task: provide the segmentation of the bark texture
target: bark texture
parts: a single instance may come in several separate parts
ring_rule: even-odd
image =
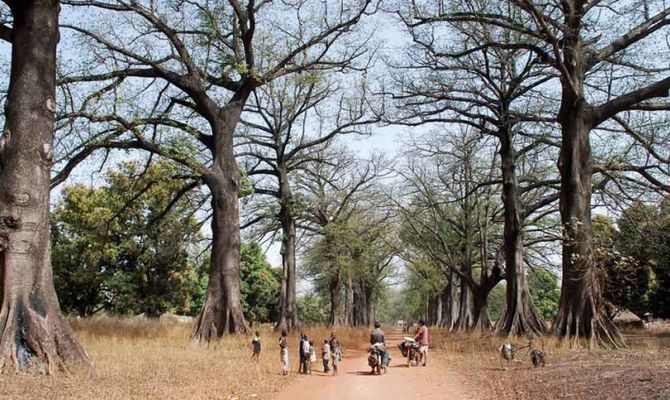
[[[562,140],[558,165],[561,177],[560,208],[563,236],[562,257],[563,265],[562,286],[558,313],[553,327],[557,336],[573,345],[580,345],[583,341],[589,346],[596,344],[615,347],[623,345],[623,341],[617,329],[604,312],[598,278],[593,256],[591,216],[592,162],[589,134],[594,125],[592,109],[584,98],[584,81],[586,60],[582,51],[582,43],[579,34],[580,16],[584,14],[582,8],[575,8],[566,17],[566,25],[576,33],[565,36],[565,57],[567,72],[561,78],[562,96],[558,119],[561,126]]]
[[[204,178],[211,192],[213,213],[212,220],[212,245],[209,281],[203,308],[196,322],[191,339],[202,342],[208,342],[225,334],[246,333],[248,329],[241,304],[239,261],[240,249],[239,204],[240,175],[236,161],[233,145],[233,132],[239,120],[242,108],[247,96],[237,94],[228,105],[217,113],[212,125],[215,133],[213,149],[214,159],[211,171]]]
[[[454,325],[454,329],[458,331],[466,331],[473,325],[474,321],[473,309],[472,292],[469,283],[462,279],[460,281],[460,284],[459,308],[458,317]]]
[[[288,171],[286,165],[279,164],[279,171],[280,216],[282,231],[282,245],[281,250],[283,271],[282,276],[280,295],[280,319],[277,326],[277,330],[282,330],[291,331],[297,328],[298,324],[297,311],[296,286],[296,227],[294,215],[293,201],[293,197],[289,182]]]
[[[342,291],[341,278],[341,273],[338,268],[330,281],[329,288],[331,300],[331,308],[330,312],[329,323],[331,326],[336,325],[342,325],[341,312],[340,313],[341,305],[341,295]]]
[[[564,102],[574,100],[571,106],[564,105],[559,115],[562,125],[562,144],[559,165],[561,176],[561,186],[560,209],[563,228],[563,272],[558,314],[553,327],[556,335],[574,347],[584,344],[590,347],[596,345],[608,347],[617,347],[625,345],[618,330],[605,314],[593,255],[592,240],[591,213],[592,168],[589,138],[590,122],[584,112],[584,101],[579,99],[564,99]]]
[[[474,322],[472,327],[474,330],[487,331],[491,330],[492,326],[488,309],[488,295],[490,291],[489,289],[483,286],[476,286],[473,292]]]
[[[521,215],[520,192],[516,171],[516,155],[511,132],[506,132],[500,135],[501,149],[501,166],[503,182],[502,198],[504,209],[503,249],[504,253],[506,281],[507,282],[505,307],[496,327],[496,333],[500,335],[510,335],[523,336],[528,334],[539,335],[547,334],[547,327],[545,321],[536,311],[528,288],[526,277],[526,270],[523,258],[523,228]]]
[[[441,295],[442,297],[442,315],[440,321],[441,322],[440,326],[444,327],[450,330],[452,330],[456,321],[455,311],[457,311],[456,296],[455,274],[451,271],[450,274],[450,278],[447,285],[444,289]]]
[[[59,1],[38,1],[14,2],[10,5],[13,17],[12,58],[6,125],[0,145],[0,297],[2,301],[0,308],[0,366],[14,365],[18,370],[27,370],[33,367],[48,372],[56,368],[63,370],[73,363],[90,364],[88,355],[78,342],[71,328],[61,312],[53,284],[49,244],[49,208],[55,102],[56,49],[59,38],[58,23]]]

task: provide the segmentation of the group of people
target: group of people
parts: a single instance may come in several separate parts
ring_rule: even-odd
[[[332,369],[333,375],[337,375],[338,369],[338,363],[342,361],[342,348],[333,331],[328,339],[324,339],[321,349],[321,357],[323,365],[323,373],[329,373]],[[314,343],[307,335],[301,332],[299,346],[299,373],[307,374],[311,374],[312,370],[312,365],[317,362],[317,355]],[[420,351],[424,367],[427,361],[428,339],[428,330],[425,323],[422,319],[414,339],[421,345]],[[287,375],[290,370],[287,333],[284,329],[279,339],[280,357],[282,368],[282,374]],[[261,350],[261,340],[259,331],[256,331],[252,339],[252,360],[258,363]],[[378,343],[386,345],[385,340],[384,333],[381,329],[381,323],[375,322],[375,330],[371,333],[370,340],[371,345]]]
[[[340,343],[333,332],[329,339],[323,339],[323,344],[321,348],[321,357],[324,373],[330,373],[332,366],[333,375],[337,375],[338,369],[338,363],[342,361],[342,349]],[[312,365],[317,362],[317,351],[312,340],[305,334],[301,332],[299,346],[299,373],[308,374],[312,374]],[[287,333],[286,331],[282,331],[279,341],[280,353],[280,358],[282,365],[282,371],[283,375],[287,375],[290,370]],[[254,352],[256,351],[254,346]]]

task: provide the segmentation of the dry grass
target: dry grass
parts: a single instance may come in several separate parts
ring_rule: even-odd
[[[136,399],[145,398],[178,399],[196,398],[203,399],[265,399],[295,379],[295,373],[288,377],[282,376],[277,343],[278,335],[269,327],[260,328],[263,346],[260,363],[256,365],[250,362],[251,348],[251,335],[224,338],[209,348],[189,343],[190,324],[168,324],[142,319],[96,318],[82,321],[73,320],[72,325],[94,362],[94,372],[75,372],[66,376],[59,374],[51,376],[7,374],[0,376],[0,398],[41,399]],[[341,329],[335,332],[345,348],[365,339],[365,330]],[[290,335],[289,345],[292,369],[297,370],[298,333]],[[305,330],[309,336],[322,342],[331,332],[324,327]]]
[[[98,318],[71,322],[94,362],[94,371],[51,376],[6,374],[0,376],[0,398],[17,399],[138,399],[143,398],[178,399],[268,399],[296,378],[298,333],[291,335],[289,345],[293,373],[287,377],[282,376],[277,343],[278,334],[269,327],[260,328],[263,345],[260,364],[251,364],[250,335],[225,338],[207,348],[189,343],[190,325],[164,323],[140,319]],[[549,361],[545,368],[532,368],[525,352],[521,352],[521,361],[505,372],[500,369],[498,349],[503,339],[493,336],[455,335],[431,328],[432,357],[442,358],[450,369],[465,379],[454,384],[463,384],[471,392],[484,399],[666,399],[670,397],[670,330],[660,329],[628,332],[629,349],[614,351],[565,349],[553,340],[537,341],[537,346],[544,346]],[[369,329],[336,329],[339,340],[345,349],[354,349],[367,342]],[[325,327],[312,327],[305,331],[318,347],[331,331]]]
[[[515,362],[510,369],[502,371],[498,350],[505,339],[493,336],[456,335],[436,332],[432,335],[439,350],[438,354],[463,376],[468,388],[485,399],[639,399],[670,399],[670,340],[668,331],[644,331],[628,332],[629,349],[615,350],[571,350],[562,346],[554,339],[536,340],[536,346],[543,347],[547,355],[547,366],[543,368],[533,368],[526,350],[520,352],[520,362]],[[528,344],[520,340],[511,340],[515,344],[521,346]]]

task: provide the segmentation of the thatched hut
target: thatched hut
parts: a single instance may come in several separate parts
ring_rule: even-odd
[[[614,316],[613,321],[615,325],[620,328],[644,328],[644,321],[638,316],[629,310],[622,309]]]

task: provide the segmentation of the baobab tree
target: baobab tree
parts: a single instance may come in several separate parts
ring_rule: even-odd
[[[99,144],[103,147],[117,146],[137,148],[175,161],[190,169],[194,178],[204,183],[212,196],[212,251],[209,281],[205,302],[192,334],[194,340],[207,341],[227,333],[245,333],[247,326],[240,303],[239,262],[240,235],[238,195],[242,184],[234,147],[234,135],[246,103],[254,90],[282,76],[324,69],[348,70],[365,52],[365,37],[358,41],[351,33],[363,16],[372,11],[371,0],[311,1],[294,3],[261,1],[191,2],[116,0],[69,0],[64,3],[86,10],[98,10],[109,22],[87,25],[75,20],[62,25],[88,43],[90,58],[107,60],[92,71],[69,74],[61,83],[85,88],[95,83],[106,86],[114,85],[114,90],[70,114],[70,119],[83,119],[100,124],[100,131],[116,129],[124,134],[124,140]]]
[[[359,208],[370,197],[370,193],[380,179],[387,174],[383,159],[376,157],[369,161],[357,160],[349,153],[331,150],[320,157],[328,162],[314,164],[312,168],[304,171],[296,180],[296,194],[301,204],[302,211],[298,218],[298,227],[304,230],[309,235],[321,241],[321,246],[332,251],[320,252],[328,273],[328,289],[331,307],[329,319],[329,325],[340,325],[352,323],[352,312],[342,312],[342,300],[343,286],[347,288],[347,296],[345,304],[350,305],[353,301],[353,284],[349,284],[351,274],[339,261],[338,250],[341,237],[338,233],[340,227],[346,226],[348,221],[356,216],[361,218],[365,217],[364,213],[356,215]],[[348,258],[350,249],[347,247],[345,251]]]
[[[11,69],[4,128],[0,142],[0,272],[0,291],[2,298],[0,309],[0,367],[10,364],[21,370],[26,370],[30,365],[44,363],[48,372],[55,368],[65,369],[68,363],[89,362],[88,355],[78,342],[71,328],[63,315],[54,289],[49,245],[50,197],[50,173],[52,162],[56,76],[56,51],[59,40],[58,26],[60,6],[58,1],[4,1],[11,12],[12,26],[0,26],[0,37],[12,45]]]
[[[452,327],[458,330],[487,330],[491,328],[488,310],[488,294],[503,278],[503,260],[500,242],[496,239],[494,221],[501,211],[494,195],[499,184],[495,170],[496,161],[495,148],[491,144],[492,140],[473,130],[465,129],[456,132],[448,131],[441,135],[431,134],[427,140],[415,139],[409,147],[406,166],[396,169],[401,178],[398,191],[392,197],[402,219],[406,231],[415,236],[414,246],[437,266],[448,280],[453,283],[453,275],[457,276],[460,283],[458,316]],[[475,276],[478,268],[479,276]]]
[[[348,216],[330,224],[324,229],[323,234],[308,243],[302,257],[303,275],[314,282],[316,289],[330,294],[331,306],[331,321],[336,321],[353,326],[370,326],[378,317],[378,312],[385,281],[395,270],[395,258],[398,247],[396,236],[396,227],[392,210],[379,206],[377,196],[371,195],[363,203],[359,202]],[[344,293],[344,308],[340,305]]]
[[[238,156],[249,157],[253,166],[246,172],[251,178],[261,177],[254,187],[254,193],[273,197],[279,201],[279,210],[276,218],[281,228],[281,250],[283,271],[280,295],[280,317],[276,329],[289,331],[297,328],[296,291],[296,240],[297,236],[295,202],[292,190],[294,175],[312,167],[317,163],[329,162],[321,157],[338,136],[342,135],[368,132],[367,126],[379,120],[369,109],[365,86],[357,91],[343,91],[333,77],[320,73],[296,75],[273,81],[256,90],[247,108],[250,113],[242,122],[249,130],[241,135]]]
[[[576,345],[584,342],[589,345],[620,346],[623,342],[618,330],[605,315],[593,257],[591,207],[593,166],[591,148],[591,132],[618,114],[636,110],[667,109],[667,104],[650,103],[652,99],[667,97],[670,86],[670,78],[664,76],[667,69],[655,55],[658,51],[658,38],[666,32],[670,23],[670,9],[661,1],[647,1],[637,10],[629,10],[627,1],[609,1],[563,0],[555,4],[526,0],[510,0],[504,3],[522,13],[514,19],[483,4],[455,1],[448,7],[439,7],[437,14],[422,14],[422,7],[415,7],[416,26],[437,21],[476,22],[519,34],[522,39],[515,42],[514,46],[531,51],[558,76],[560,87],[560,103],[556,118],[561,131],[561,145],[558,166],[561,177],[561,189],[559,203],[563,233],[561,298],[558,315],[553,326],[556,335]],[[627,18],[619,17],[623,9]]]
[[[551,189],[551,185],[559,183],[557,178],[543,180],[540,175],[548,164],[540,163],[526,176],[520,174],[518,165],[526,157],[532,157],[542,153],[552,154],[552,147],[559,145],[552,124],[554,118],[550,113],[557,105],[545,99],[541,92],[550,90],[545,83],[555,78],[532,52],[515,45],[514,36],[519,34],[476,22],[444,22],[437,19],[429,24],[413,25],[413,13],[400,10],[399,14],[413,42],[407,55],[394,61],[393,67],[414,73],[397,74],[394,81],[396,89],[392,94],[401,113],[394,114],[394,123],[409,125],[430,124],[460,125],[497,138],[500,158],[501,197],[504,211],[503,246],[506,284],[506,300],[503,313],[496,325],[497,333],[507,335],[544,334],[548,330],[545,322],[535,309],[527,284],[523,238],[524,220],[538,210],[558,200],[558,191]],[[489,6],[498,12],[521,13],[501,4]],[[448,42],[434,40],[435,35],[450,34],[455,40]],[[538,191],[545,192],[537,200]]]

